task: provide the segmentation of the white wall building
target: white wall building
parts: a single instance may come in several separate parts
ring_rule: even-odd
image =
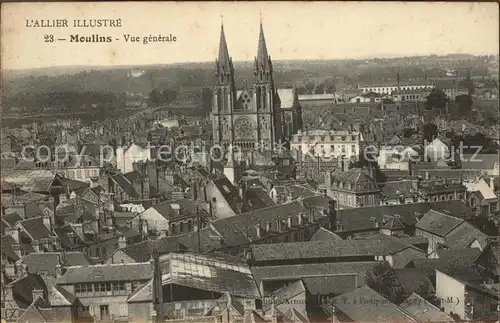
[[[368,86],[359,86],[358,88],[363,94],[373,92],[380,94],[387,94],[391,95],[393,92],[398,90],[398,85],[370,85]],[[430,84],[404,84],[399,86],[399,90],[407,91],[408,90],[413,90],[430,89],[434,88],[434,84],[428,83]]]
[[[360,153],[361,146],[364,141],[363,135],[359,132],[341,131],[313,130],[312,131],[302,132],[292,135],[291,146],[291,150],[300,151],[304,154],[310,153],[314,156],[327,157],[335,157],[343,155],[347,158],[358,156]]]
[[[151,151],[149,146],[141,147],[140,145],[132,143],[129,147],[119,147],[116,149],[116,153],[117,169],[123,173],[127,173],[133,171],[133,163],[140,161],[151,160]]]

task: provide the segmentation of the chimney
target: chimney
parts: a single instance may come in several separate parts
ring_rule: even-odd
[[[490,181],[489,185],[493,192],[495,192],[494,177],[490,177]]]
[[[37,289],[33,289],[32,292],[33,301],[34,301],[38,298],[44,299],[44,291],[42,290]]]
[[[329,207],[328,214],[329,216],[330,230],[334,230],[336,229],[337,219],[337,208],[336,201],[334,200],[330,200],[329,203]]]
[[[22,255],[21,248],[21,247],[19,243],[15,243],[17,244],[13,244],[12,247],[13,252],[14,252],[20,259]]]
[[[99,186],[99,185],[97,177],[92,177],[90,180],[90,188],[94,188]]]
[[[62,276],[62,266],[59,264],[58,263],[55,267],[56,277],[57,278],[61,276]]]
[[[17,278],[22,278],[26,276],[27,274],[27,266],[22,260],[20,260],[15,263],[16,268]]]
[[[143,236],[147,236],[148,234],[148,224],[146,220],[142,219],[140,219],[141,225],[141,232]]]
[[[258,238],[262,238],[262,231],[261,226],[260,224],[256,224],[256,233]]]
[[[289,216],[287,219],[287,225],[289,229],[292,229],[293,225],[292,224],[292,216]]]
[[[16,228],[6,228],[6,234],[11,236],[16,243],[19,243],[20,239],[20,229]]]
[[[251,312],[255,310],[256,310],[256,304],[254,299],[246,299],[244,302],[244,312],[247,313]]]
[[[251,249],[245,248],[244,251],[244,257],[247,263],[251,261],[252,259],[252,253]]]
[[[212,217],[216,217],[217,215],[216,198],[214,197],[212,197],[212,202],[211,200],[210,207],[211,215]]]
[[[46,226],[50,233],[51,231],[52,233],[52,223],[51,216],[47,214],[43,214],[42,217],[43,224]]]
[[[121,235],[118,239],[118,247],[121,249],[126,247],[127,245],[126,238],[122,236]]]
[[[32,247],[35,253],[36,252],[40,252],[40,245],[38,241],[39,240],[32,240],[31,243]]]
[[[425,174],[424,178],[425,180],[429,180],[430,176],[429,175],[429,171],[426,170],[424,174]]]

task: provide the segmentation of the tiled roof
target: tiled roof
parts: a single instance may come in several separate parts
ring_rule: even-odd
[[[447,235],[446,238],[445,245],[451,248],[466,248],[470,247],[470,244],[477,240],[482,248],[486,247],[489,236],[478,229],[469,223],[464,222],[454,230]]]
[[[336,234],[322,227],[320,227],[312,236],[310,241],[331,241],[342,240],[342,238]]]
[[[450,322],[454,321],[451,317],[424,299],[420,296],[414,293],[413,293],[399,306],[403,309],[415,317],[419,318],[419,320],[426,322]]]
[[[471,262],[473,262],[478,258],[482,251],[478,248],[455,248],[453,249],[437,249],[436,252],[438,256],[439,259],[452,258],[457,258],[457,257],[470,259]]]
[[[52,276],[56,276],[56,272],[55,267],[56,265],[61,263],[59,253],[55,252],[38,252],[34,253],[31,253],[23,257],[23,261],[26,263],[28,272],[34,274],[40,274],[40,275],[44,274]]]
[[[251,246],[252,258],[255,261],[270,261],[300,259],[314,259],[359,256],[374,256],[391,255],[410,247],[410,246],[396,240],[398,239],[391,240],[387,239],[365,240],[356,240],[341,240],[297,242],[274,244],[259,244]]]
[[[300,213],[306,213],[306,211],[299,202],[295,201],[245,213],[241,215],[217,220],[212,222],[212,226],[221,234],[224,239],[224,242],[229,245],[237,245],[249,243],[249,239],[258,240],[256,224],[261,224],[262,230],[267,222],[272,223],[273,230],[276,230],[276,222],[278,218],[286,221],[288,216],[292,216],[292,225],[298,225],[298,219],[297,215]]]
[[[417,319],[396,305],[392,303],[369,287],[365,285],[350,292],[345,293],[335,298],[333,303],[336,309],[339,310],[349,318],[358,322],[417,322]],[[367,299],[371,301],[367,303],[362,301],[362,299]],[[360,309],[360,304],[363,304],[361,311]],[[345,299],[351,300],[345,303]]]
[[[151,264],[149,262],[145,263],[118,264],[100,265],[78,266],[68,267],[66,273],[57,280],[57,284],[63,285],[68,284],[91,282],[125,281],[144,280],[151,279],[153,275]]]
[[[18,186],[20,190],[28,192],[47,192],[52,184],[56,175],[52,172],[48,170],[3,170],[1,173],[2,181],[9,183],[14,183]]]
[[[473,265],[469,258],[462,258],[459,256],[457,257],[450,257],[442,259],[414,259],[405,267],[410,268],[417,268],[424,271],[427,275],[431,276],[435,275],[435,269],[439,270],[445,273],[451,273],[457,277],[462,277],[468,280],[480,280],[483,278]]]
[[[460,225],[460,224],[466,220],[461,219],[433,210],[429,210],[425,215],[415,226],[419,229],[432,233],[441,237],[445,237],[449,233]]]
[[[394,272],[400,284],[404,294],[408,295],[414,292],[422,292],[427,294],[423,296],[425,296],[434,293],[434,289],[432,284],[425,271],[421,269],[417,268],[394,268]]]
[[[255,266],[251,267],[254,277],[258,283],[269,280],[285,280],[301,279],[309,277],[326,276],[334,274],[343,275],[348,275],[357,274],[359,284],[364,283],[364,274],[373,268],[377,264],[382,262],[370,261],[366,262],[348,262],[326,263],[312,263],[296,265],[263,266]]]

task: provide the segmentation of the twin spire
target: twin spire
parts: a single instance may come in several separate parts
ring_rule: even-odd
[[[270,60],[267,49],[263,28],[262,20],[260,24],[260,29],[257,54],[255,63],[258,69],[263,68],[264,71],[269,70],[270,66]],[[219,68],[223,68],[228,71],[232,64],[227,45],[223,24],[221,22],[221,33],[220,38],[218,58],[218,62]]]

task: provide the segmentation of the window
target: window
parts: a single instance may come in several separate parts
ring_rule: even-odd
[[[352,154],[355,154],[356,152],[356,147],[357,146],[353,145],[352,144],[351,149]]]
[[[133,281],[132,284],[132,290],[134,290],[139,287],[142,283],[143,282],[137,281]]]
[[[113,291],[125,291],[126,287],[125,289],[125,282],[116,282],[114,283],[113,284]]]
[[[441,198],[441,199],[443,202],[446,198],[447,197],[443,195]]]
[[[453,195],[449,195],[448,198],[449,200],[453,200]]]
[[[85,178],[89,178],[90,176],[90,171],[88,170],[83,171],[85,172]]]
[[[82,178],[81,170],[76,170],[76,177],[77,179]]]
[[[176,234],[176,224],[174,223],[172,223],[171,228],[172,234]]]
[[[94,169],[93,171],[92,169],[92,176],[96,177],[100,174],[98,174],[98,170]]]
[[[70,179],[74,179],[75,175],[74,171],[73,170],[69,170],[67,174],[68,178]]]
[[[190,231],[192,230],[192,221],[190,220],[188,220],[187,225],[187,230]]]
[[[184,223],[182,222],[181,221],[179,225],[180,231],[181,234],[184,230]]]

